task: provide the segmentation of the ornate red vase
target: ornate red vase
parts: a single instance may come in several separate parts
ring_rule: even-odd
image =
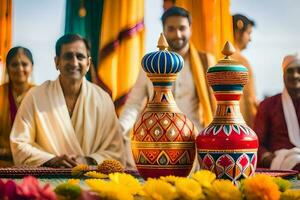
[[[172,85],[176,78],[177,74],[183,67],[183,60],[181,56],[173,52],[167,50],[168,44],[162,34],[158,43],[159,51],[154,52],[144,55],[142,62],[143,70],[147,72],[147,75],[153,83],[154,89],[154,93],[153,97],[148,103],[134,126],[131,138],[132,151],[136,166],[141,176],[145,179],[149,177],[155,178],[156,177],[171,175],[180,176],[187,176],[190,172],[192,168],[196,153],[195,138],[197,131],[193,124],[178,108],[175,102],[171,91]]]
[[[196,141],[198,156],[201,168],[209,170],[213,172],[218,176],[216,178],[229,179],[235,182],[240,179],[248,177],[253,175],[256,169],[257,157],[258,139],[254,131],[247,126],[240,112],[239,101],[244,86],[248,80],[248,72],[247,68],[228,57],[233,54],[235,50],[231,44],[227,42],[222,52],[225,56],[225,58],[219,61],[216,66],[210,67],[207,72],[207,76],[208,82],[214,91],[214,94],[217,100],[217,109],[213,120],[197,137]]]

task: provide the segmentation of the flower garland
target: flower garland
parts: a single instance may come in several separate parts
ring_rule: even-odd
[[[49,184],[41,186],[36,178],[32,177],[25,177],[19,185],[11,179],[5,182],[0,179],[0,199],[17,199],[53,200],[57,199],[70,200],[100,200],[98,199],[112,200],[203,200],[293,200],[300,199],[300,190],[292,190],[290,182],[281,178],[268,176],[270,175],[259,174],[241,181],[239,186],[235,186],[232,182],[228,180],[216,179],[215,173],[205,170],[200,170],[187,178],[171,176],[162,177],[158,179],[149,178],[144,183],[129,174],[123,173],[113,173],[106,175],[95,171],[84,173],[89,178],[84,180],[84,185],[80,184],[80,179],[70,179],[65,183],[60,184],[53,191]],[[78,168],[73,171],[79,171]]]
[[[206,170],[201,170],[191,175],[191,178],[187,178],[171,176],[162,177],[158,179],[149,178],[146,182],[142,183],[132,176],[124,173],[115,173],[109,174],[108,179],[100,179],[104,175],[98,172],[88,173],[84,175],[92,177],[84,181],[89,188],[89,192],[93,194],[95,199],[116,200],[199,200],[267,200],[289,200],[300,199],[300,190],[291,190],[291,183],[288,181],[278,177],[272,177],[268,175],[259,174],[241,181],[239,186],[235,186],[231,181],[227,180],[217,179],[215,174]],[[58,186],[55,191],[57,195],[64,194],[66,191]],[[69,181],[68,185],[73,185],[74,182]],[[78,196],[79,200],[83,198]]]

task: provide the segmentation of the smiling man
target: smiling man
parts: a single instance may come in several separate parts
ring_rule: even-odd
[[[69,34],[61,37],[56,44],[56,51],[55,64],[60,73],[59,77],[54,81],[48,81],[30,91],[24,99],[16,117],[10,136],[11,146],[15,165],[45,166],[54,167],[72,167],[78,164],[97,164],[106,159],[115,159],[123,162],[123,142],[122,137],[119,131],[118,123],[113,104],[109,95],[97,86],[89,82],[85,79],[85,75],[89,69],[91,62],[88,42],[78,35],[73,34]]]
[[[193,122],[199,131],[211,122],[212,118],[212,108],[213,102],[211,91],[207,85],[205,73],[209,66],[215,65],[215,60],[213,56],[203,52],[199,52],[195,49],[194,45],[190,43],[190,38],[192,33],[191,17],[188,11],[179,7],[173,7],[165,11],[162,16],[163,32],[171,50],[181,55],[184,60],[184,67],[178,75],[176,81],[173,86],[173,94],[177,105],[182,112],[186,114],[189,119]],[[119,119],[121,125],[127,151],[128,165],[134,167],[131,153],[129,133],[139,114],[145,105],[145,100],[153,98],[153,87],[151,82],[147,77],[144,71],[141,69],[137,82],[132,90],[126,103],[125,108]]]
[[[283,68],[284,88],[283,92],[274,96],[268,98],[261,102],[254,124],[254,130],[257,134],[259,138],[260,144],[258,152],[258,165],[261,167],[271,167],[271,169],[282,169],[280,170],[295,169],[300,171],[300,130],[299,126],[300,118],[300,58],[296,55],[289,55],[284,58],[282,66]]]

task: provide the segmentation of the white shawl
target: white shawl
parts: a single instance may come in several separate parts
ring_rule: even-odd
[[[123,144],[122,137],[119,131],[118,123],[113,104],[108,94],[97,86],[83,79],[80,94],[78,98],[71,118],[70,118],[59,79],[55,81],[47,81],[40,86],[33,89],[27,94],[22,103],[17,114],[10,136],[12,152],[15,164],[20,165],[24,165],[39,166],[55,156],[64,154],[73,155],[88,156],[93,158],[99,163],[106,159],[112,158],[123,162]]]

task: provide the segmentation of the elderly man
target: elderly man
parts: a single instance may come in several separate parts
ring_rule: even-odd
[[[115,159],[123,162],[123,142],[122,137],[119,131],[118,123],[113,104],[108,94],[97,86],[89,82],[85,79],[85,75],[89,69],[91,61],[88,42],[78,35],[73,34],[69,34],[61,37],[56,44],[56,55],[55,59],[56,67],[60,74],[58,78],[54,81],[47,81],[40,86],[32,89],[24,99],[16,117],[11,133],[10,139],[13,157],[15,164],[20,165],[60,167],[73,167],[79,163],[84,164],[96,164],[101,162],[106,159]]]
[[[262,167],[271,167],[271,169],[295,169],[300,170],[300,131],[299,127],[300,117],[300,58],[296,55],[289,55],[284,58],[282,65],[283,68],[284,88],[282,93],[268,98],[261,102],[254,124],[254,130],[258,135],[260,143],[258,155],[259,159],[257,164]]]
[[[233,22],[234,40],[234,44],[236,51],[232,56],[232,58],[239,62],[247,68],[249,73],[249,79],[248,83],[244,86],[243,94],[241,98],[240,103],[241,112],[244,118],[247,125],[252,127],[255,115],[257,111],[257,106],[255,92],[254,77],[252,68],[249,62],[245,56],[241,52],[246,49],[248,44],[251,40],[251,36],[253,27],[255,26],[255,22],[251,20],[245,16],[240,14],[235,14],[237,15],[233,15]]]
[[[205,73],[210,65],[211,66],[216,62],[212,55],[202,52],[198,52],[193,45],[188,42],[191,36],[191,16],[185,9],[178,7],[173,7],[165,11],[162,16],[163,32],[172,51],[174,51],[182,56],[184,60],[184,66],[181,72],[178,74],[177,79],[173,87],[173,94],[176,102],[179,108],[195,125],[198,130],[200,130],[211,122],[212,118],[212,109],[213,101],[211,91],[207,85]],[[145,101],[153,96],[153,87],[151,82],[142,69],[141,72],[135,85],[130,94],[125,106],[125,108],[119,119],[123,131],[126,147],[127,145],[127,153],[129,164],[133,162],[131,155],[129,136],[129,131],[132,127],[142,109],[145,104]]]

